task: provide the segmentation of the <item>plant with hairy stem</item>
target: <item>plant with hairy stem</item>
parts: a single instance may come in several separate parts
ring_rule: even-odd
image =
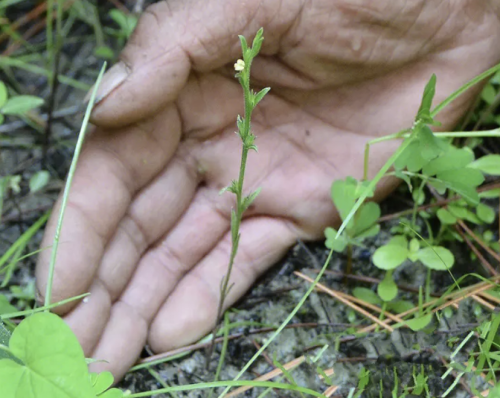
[[[222,189],[220,193],[231,192],[236,196],[236,202],[235,207],[231,211],[231,240],[232,246],[226,275],[222,278],[218,307],[213,336],[215,338],[217,326],[223,314],[224,303],[231,288],[229,283],[235,259],[238,249],[240,237],[239,231],[243,214],[253,202],[260,192],[260,188],[251,193],[246,196],[243,195],[243,188],[246,165],[249,151],[252,150],[257,151],[257,147],[254,142],[256,137],[251,130],[251,119],[253,111],[257,105],[264,97],[269,92],[270,88],[265,88],[256,93],[250,87],[250,72],[252,61],[259,53],[263,40],[263,29],[261,28],[257,33],[250,49],[244,36],[239,36],[241,44],[243,59],[239,59],[234,66],[236,72],[236,77],[239,81],[243,89],[244,99],[244,117],[238,115],[237,120],[237,126],[238,130],[236,133],[240,138],[242,142],[242,148],[241,161],[238,179],[232,181],[228,187]]]

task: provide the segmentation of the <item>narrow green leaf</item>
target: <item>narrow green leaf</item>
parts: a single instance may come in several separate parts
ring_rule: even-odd
[[[21,115],[31,110],[40,106],[44,103],[43,99],[34,96],[24,95],[20,95],[9,99],[0,110],[2,114],[9,115]]]
[[[500,155],[494,154],[490,155],[486,155],[475,161],[468,166],[470,168],[476,169],[486,174],[498,176],[500,175]]]
[[[50,179],[50,173],[45,170],[41,170],[37,172],[30,178],[29,183],[30,192],[33,193],[38,191],[45,187],[48,183]]]
[[[434,270],[447,270],[451,268],[454,264],[455,259],[452,253],[447,249],[441,246],[429,246],[422,249],[418,252],[418,259],[427,267]]]
[[[246,39],[243,35],[238,35],[242,49],[242,53],[245,55],[248,49],[248,45]]]
[[[408,257],[408,248],[397,245],[389,245],[380,246],[374,253],[372,257],[372,260],[376,267],[380,269],[387,270],[391,270],[396,268],[404,262]]]
[[[263,34],[263,28],[260,28],[256,34],[256,35],[254,38],[252,45],[252,54],[254,58],[260,51],[262,45],[263,39],[264,41]]]
[[[5,104],[7,101],[8,97],[8,93],[6,85],[5,86],[4,82],[0,81],[0,108],[2,108]]]
[[[270,86],[259,91],[254,97],[254,106],[258,106],[257,105],[264,97],[270,90]]]
[[[428,82],[425,87],[424,90],[420,106],[417,115],[416,120],[423,119],[427,123],[428,118],[432,119],[431,115],[430,117],[431,108],[434,96],[435,96],[436,84],[437,79],[435,74],[433,74]]]
[[[259,187],[252,193],[247,196],[243,199],[243,211],[246,211],[254,201],[257,197],[261,191],[261,188]]]

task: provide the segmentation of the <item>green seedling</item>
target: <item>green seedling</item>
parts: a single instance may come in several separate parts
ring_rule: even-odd
[[[337,231],[333,228],[329,227],[325,229],[326,243],[327,247],[337,252],[343,252],[348,245],[352,245],[361,246],[364,239],[377,235],[380,230],[380,227],[377,221],[380,216],[380,208],[378,204],[373,202],[368,202],[360,206],[359,210],[346,227],[346,233],[337,239]],[[362,194],[367,186],[367,183],[359,182],[352,177],[348,177],[344,180],[338,180],[333,183],[331,189],[331,197],[342,220],[344,221],[354,206],[357,200]],[[373,197],[373,191],[369,196]]]
[[[232,245],[227,272],[222,281],[216,320],[216,326],[222,316],[224,303],[229,292],[230,288],[229,284],[235,258],[238,251],[240,236],[239,232],[243,214],[250,206],[257,197],[261,189],[259,188],[245,196],[243,193],[244,180],[247,160],[250,150],[257,151],[257,147],[255,143],[256,136],[251,132],[251,119],[253,111],[258,104],[265,96],[269,92],[270,88],[265,88],[258,92],[254,92],[250,87],[250,73],[252,62],[259,52],[263,41],[263,29],[260,29],[257,33],[250,48],[244,36],[239,36],[242,50],[242,58],[235,63],[236,76],[243,90],[245,112],[244,117],[237,116],[237,134],[241,140],[242,144],[242,150],[240,167],[238,179],[231,182],[229,186],[221,190],[221,194],[229,192],[235,195],[236,199],[236,205],[231,211],[231,239]],[[215,338],[216,333],[213,333]]]
[[[119,29],[107,30],[112,34],[120,39],[125,40],[129,38],[132,34],[137,24],[138,20],[137,16],[133,14],[127,13],[121,10],[117,9],[112,9],[109,13],[109,17],[118,25]]]
[[[37,96],[25,95],[9,96],[7,88],[5,84],[0,80],[0,123],[1,125],[4,121],[5,116],[10,115],[18,116],[26,114],[29,111],[35,108],[40,107],[44,103],[43,99],[36,97]]]

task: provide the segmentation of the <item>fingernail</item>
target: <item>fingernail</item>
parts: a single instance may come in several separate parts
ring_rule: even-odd
[[[97,91],[95,103],[96,105],[100,102],[123,83],[130,74],[130,69],[123,62],[119,62],[106,72]],[[93,90],[93,86],[86,95],[84,99],[84,103],[88,103],[90,99]]]

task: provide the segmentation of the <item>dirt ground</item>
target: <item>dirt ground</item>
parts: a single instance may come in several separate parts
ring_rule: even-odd
[[[461,339],[486,316],[471,300],[464,300],[449,318],[442,316],[433,326],[433,330],[417,333],[403,328],[390,333],[379,331],[358,339],[352,334],[357,326],[371,323],[331,297],[314,292],[287,329],[283,331],[245,377],[251,379],[274,369],[273,358],[283,364],[304,355],[312,359],[324,345],[328,346],[316,363],[305,362],[291,372],[297,384],[322,392],[329,386],[319,377],[317,366],[324,370],[333,369],[331,382],[339,387],[333,396],[348,396],[350,389],[357,386],[359,372],[362,367],[370,371],[370,384],[363,393],[363,397],[379,397],[382,382],[383,397],[390,397],[396,371],[401,385],[412,384],[413,371],[423,365],[428,377],[431,396],[439,396],[451,385],[453,378],[440,379],[446,368],[442,362],[453,352],[448,343],[451,338]],[[50,208],[62,186],[70,161],[83,114],[82,101],[85,91],[61,84],[55,95],[49,146],[44,144],[46,123],[42,118],[51,111],[43,107],[40,120],[34,128],[21,119],[9,118],[0,127],[0,176],[21,175],[20,193],[9,193],[5,200],[0,232],[0,255],[4,253],[32,224]],[[257,332],[266,327],[276,327],[290,312],[310,285],[294,275],[293,271],[301,271],[314,277],[312,270],[320,268],[328,255],[322,241],[316,243],[297,243],[283,260],[264,276],[230,312],[230,322],[250,322],[254,323],[230,331],[241,336],[230,341],[221,380],[232,380],[270,334]],[[94,82],[103,61],[93,55],[95,44],[91,39],[91,29],[85,24],[76,22],[71,30],[70,41],[64,46],[60,62],[60,73],[89,85]],[[217,344],[207,371],[205,349],[196,350],[182,358],[152,367],[170,386],[213,381],[222,344]],[[34,304],[33,276],[35,259],[29,258],[18,263],[8,286],[0,289],[19,308]],[[20,92],[50,98],[46,77],[17,68],[5,67],[0,70],[0,79],[16,85]],[[353,253],[353,276],[380,278],[384,275],[369,260],[375,248],[387,241],[392,223],[383,223],[381,234]],[[376,285],[342,277],[347,263],[346,255],[334,255],[322,283],[336,290],[348,292],[356,285],[376,290]],[[161,388],[160,384],[146,369],[128,374],[119,386],[124,389],[136,392]],[[398,268],[395,274],[396,283],[417,289],[425,283],[426,271],[423,266],[408,263]],[[471,261],[467,247],[456,245],[453,249],[457,262],[453,269],[456,278],[471,271],[482,273],[477,261]],[[35,194],[29,193],[28,182],[32,174],[41,169],[49,169],[52,179],[44,190]],[[408,208],[408,197],[397,193],[383,205],[385,214]],[[434,293],[443,292],[453,281],[446,272],[434,275],[433,282]],[[26,253],[37,250],[41,237],[40,230],[26,247]],[[21,15],[32,8],[32,4],[22,4],[11,13]],[[43,45],[45,38],[43,31],[31,39],[32,45]],[[192,391],[178,396],[207,397],[207,391]],[[467,393],[460,385],[449,397],[466,397]],[[407,291],[402,298],[417,303],[418,294]],[[271,391],[268,396],[282,397],[290,396],[288,392]],[[251,389],[245,396],[258,397],[262,389]],[[19,287],[14,293],[10,286]]]

